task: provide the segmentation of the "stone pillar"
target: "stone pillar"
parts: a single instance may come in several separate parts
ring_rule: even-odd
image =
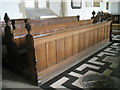
[[[66,3],[68,3],[64,0],[61,0],[61,5],[60,16],[63,16],[61,17],[66,16],[66,11],[67,13],[66,9],[67,11],[66,7]]]
[[[38,1],[39,0],[34,0],[34,1],[35,6],[34,4],[35,8],[39,8]]]
[[[21,1],[19,4],[19,10],[22,15],[23,19],[24,18],[26,17],[25,8],[25,1]]]
[[[49,0],[46,0],[46,7],[49,8],[50,8],[50,5]]]

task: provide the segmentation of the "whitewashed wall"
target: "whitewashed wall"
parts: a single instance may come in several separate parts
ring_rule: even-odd
[[[82,0],[82,8],[80,9],[72,9],[71,6],[71,0],[65,0],[66,4],[66,8],[65,6],[66,10],[65,15],[67,16],[71,16],[80,15],[80,19],[82,20],[83,19],[90,19],[92,16],[92,14],[91,14],[93,10],[97,12],[103,10],[101,11],[107,12],[106,7],[106,1],[112,1],[109,4],[109,8],[108,12],[112,13],[113,14],[120,14],[120,1],[118,4],[118,2],[119,0],[104,0],[102,1],[104,2],[100,3],[100,7],[93,7],[93,0]],[[1,20],[3,20],[4,16],[5,13],[9,13],[8,14],[11,19],[18,18],[23,18],[22,12],[20,10],[19,6],[20,0],[0,0],[0,12]],[[60,15],[61,12],[60,8],[61,10],[61,0],[49,0],[50,2],[50,9],[56,13],[56,14]],[[45,1],[47,0],[37,0],[40,1],[44,1],[44,2],[39,4],[39,8],[40,6],[43,7],[47,7],[45,6],[46,2]],[[91,6],[92,7],[86,7],[86,5],[85,1],[88,1],[92,3]],[[30,0],[25,0],[26,1],[30,2],[30,1]],[[31,7],[30,4],[28,3],[29,5],[27,5]],[[33,7],[33,5],[35,4],[31,3]],[[32,2],[33,1],[35,0],[31,0]]]
[[[101,2],[100,5],[102,7],[93,7],[93,0],[89,0],[92,4],[92,6],[90,7],[86,7],[85,1],[88,1],[86,0],[82,0],[82,8],[80,9],[72,9],[71,6],[71,0],[67,0],[67,16],[81,15],[80,16],[80,18],[81,20],[86,19],[90,19],[92,16],[92,14],[91,14],[93,10],[97,13],[97,12],[103,10],[101,11],[106,11],[106,2],[105,4],[106,0],[103,0],[102,4]]]
[[[0,1],[0,13],[1,19],[3,22],[4,15],[5,13],[9,13],[8,14],[11,19],[20,18],[22,17],[22,13],[20,13],[19,6],[19,1],[16,0],[16,3],[14,0],[13,2],[9,0],[3,0],[5,1]]]
[[[118,14],[118,3],[116,2],[110,2],[110,4],[109,9],[110,7],[109,12],[113,14]]]
[[[120,16],[120,2],[119,0],[118,7],[118,12]]]
[[[50,9],[58,15],[60,15],[61,4],[61,0],[53,1],[55,0],[49,0],[50,8]]]
[[[112,14],[119,14],[120,16],[120,0],[109,0],[110,4],[109,2],[109,12]]]

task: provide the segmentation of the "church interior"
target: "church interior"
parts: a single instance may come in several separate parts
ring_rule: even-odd
[[[47,89],[56,90],[60,89],[71,90],[75,89],[84,90],[107,90],[105,89],[114,90],[120,90],[120,28],[120,0],[10,0],[0,0],[0,20],[1,52],[1,56],[0,85],[0,89],[4,90],[31,89],[37,89],[42,90]]]

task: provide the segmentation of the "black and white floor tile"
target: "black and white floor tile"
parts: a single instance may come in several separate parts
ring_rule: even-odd
[[[113,77],[117,79],[120,79],[120,63],[119,65],[120,59],[120,44],[118,43],[112,43],[110,44],[94,54],[89,57],[88,57],[81,62],[80,62],[74,66],[70,68],[64,72],[55,77],[47,82],[41,85],[40,87],[44,89],[49,89],[47,88],[54,90],[58,89],[59,88],[63,88],[68,90],[71,89],[76,88],[80,90],[83,90],[82,86],[80,86],[79,79],[81,77],[84,75],[92,73],[98,73],[106,75]]]

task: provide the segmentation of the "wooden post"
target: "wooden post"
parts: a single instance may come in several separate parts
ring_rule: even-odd
[[[110,28],[110,32],[109,41],[112,42],[112,23],[111,21]]]
[[[95,13],[96,14],[94,10],[92,13],[93,17],[92,15],[91,19],[95,19],[93,21],[93,23],[96,23]]]
[[[6,24],[6,27],[9,23],[10,19],[7,13],[5,13],[4,18],[4,20]]]
[[[12,22],[13,31],[15,28],[16,30],[15,24],[15,20],[10,21]]]
[[[33,84],[38,86],[37,74],[36,65],[35,53],[34,44],[33,37],[30,33],[31,29],[30,25],[27,21],[25,28],[27,29],[28,33],[26,36],[26,42],[27,52],[28,66],[28,73],[29,71],[28,75],[29,73],[29,78],[30,80]]]
[[[80,20],[80,16],[78,14],[77,19],[78,17],[78,22]]]
[[[8,16],[6,12],[5,15],[4,19],[6,23],[6,25],[4,29],[5,31],[5,40],[7,48],[8,61],[7,64],[8,69],[12,69],[14,71],[19,71],[17,70],[19,66],[18,61],[18,57],[15,43],[14,42],[13,35],[11,31],[10,23],[8,22],[10,22],[10,18]]]

